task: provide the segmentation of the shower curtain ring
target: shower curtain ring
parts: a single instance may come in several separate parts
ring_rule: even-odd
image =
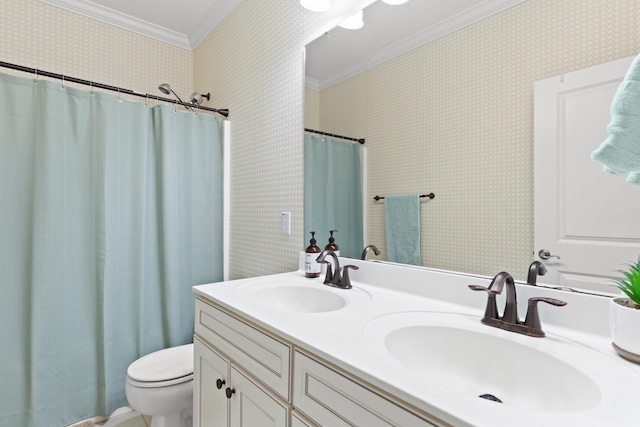
[[[122,103],[122,99],[120,93],[120,89],[118,86],[118,95],[117,99],[118,103]]]
[[[38,83],[38,71],[37,69],[33,70],[35,71],[35,77],[33,83],[35,85],[39,84]]]
[[[64,81],[64,75],[62,75],[61,78],[61,85],[60,90],[63,91],[65,90]]]
[[[90,82],[90,96],[94,97],[95,95],[94,91],[93,90],[93,84],[91,80]]]

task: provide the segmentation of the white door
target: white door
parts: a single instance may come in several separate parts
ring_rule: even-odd
[[[616,91],[632,61],[631,57],[536,82],[535,87],[534,126],[534,212],[535,219],[534,257],[544,263],[549,271],[547,275],[539,278],[539,282],[563,286],[619,294],[612,279],[622,276],[616,270],[625,269],[624,263],[636,261],[640,254],[640,186],[628,183],[624,178],[604,173],[601,164],[590,159],[590,153],[605,140],[610,119],[610,105]],[[547,258],[542,251],[547,251],[553,257]]]

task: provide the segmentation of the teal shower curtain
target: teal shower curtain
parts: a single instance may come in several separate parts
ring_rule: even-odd
[[[310,231],[315,231],[316,238],[321,249],[327,244],[331,230],[339,230],[335,235],[341,256],[359,258],[363,249],[363,228],[362,183],[360,155],[360,145],[335,138],[317,136],[305,131],[304,138],[304,215],[305,245],[310,239]]]
[[[61,87],[61,83],[0,74],[0,355],[0,424],[4,427],[58,427],[95,415],[109,415],[114,409],[126,404],[124,385],[127,366],[138,357],[159,349],[191,342],[194,322],[194,298],[190,286],[222,280],[222,154],[219,120],[208,115],[180,112],[169,106],[148,107],[142,102],[123,101],[112,95]]]

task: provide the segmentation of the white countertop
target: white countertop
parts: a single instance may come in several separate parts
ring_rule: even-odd
[[[323,278],[307,279],[301,271],[204,285],[193,287],[196,293],[240,315],[298,346],[314,353],[407,402],[455,426],[602,426],[638,426],[637,412],[640,402],[640,368],[620,358],[611,347],[608,331],[608,302],[606,298],[522,285],[517,285],[520,319],[524,319],[527,298],[534,296],[552,297],[569,302],[565,307],[540,306],[540,316],[547,338],[532,338],[480,324],[486,301],[486,293],[471,291],[466,285],[475,284],[488,286],[490,279],[456,274],[449,272],[340,258],[340,262],[358,265],[361,269],[350,272],[353,290],[334,289],[322,284]],[[543,410],[487,401],[474,394],[467,396],[450,387],[415,375],[386,351],[381,337],[388,325],[401,319],[415,319],[418,323],[425,313],[452,313],[464,315],[476,320],[471,327],[496,337],[505,337],[523,345],[555,355],[579,371],[587,372],[602,392],[598,402],[585,409],[561,410]],[[315,313],[291,312],[282,307],[265,307],[264,302],[251,297],[251,292],[272,286],[308,286],[338,294],[348,300],[347,305],[339,310]],[[563,378],[550,378],[548,390],[561,389]],[[512,362],[510,354],[503,354],[497,362],[506,366]],[[498,308],[501,313],[505,302],[499,298]]]

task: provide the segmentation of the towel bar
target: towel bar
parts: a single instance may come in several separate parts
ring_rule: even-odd
[[[424,194],[419,196],[420,198],[424,198],[429,197],[427,198],[432,199],[436,196],[435,195],[434,193],[430,193],[428,194]],[[385,197],[376,195],[373,199],[376,201],[382,200],[386,198]]]

